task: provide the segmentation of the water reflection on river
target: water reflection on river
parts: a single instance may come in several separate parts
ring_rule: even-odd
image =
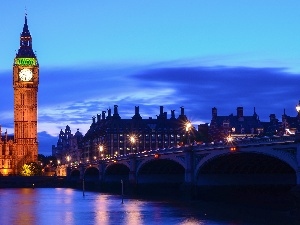
[[[125,199],[123,205],[119,196],[100,193],[88,192],[83,196],[82,192],[74,189],[57,188],[53,189],[49,188],[41,189],[35,189],[23,188],[21,189],[0,189],[0,224],[29,225],[36,225],[51,224],[58,225],[62,224],[67,225],[79,224],[83,225],[94,224],[130,224],[134,225],[149,224],[180,224],[185,225],[190,224],[213,225],[271,224],[270,221],[258,221],[260,222],[249,221],[233,216],[223,217],[225,216],[217,213],[211,216],[211,211],[205,208],[188,206],[184,204],[165,202],[131,199]]]

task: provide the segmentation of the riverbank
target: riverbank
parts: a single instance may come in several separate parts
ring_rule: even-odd
[[[0,188],[30,188],[37,187],[35,188],[60,187],[67,187],[67,181],[66,177],[46,176],[32,176],[28,177],[24,176],[0,176]]]

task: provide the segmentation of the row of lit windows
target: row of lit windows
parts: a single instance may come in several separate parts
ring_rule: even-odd
[[[2,155],[6,155],[7,151],[6,146],[3,146],[2,151]],[[12,146],[9,146],[8,153],[10,155],[12,155]],[[0,151],[0,153],[1,153],[1,152]]]
[[[119,154],[116,152],[120,151],[118,152],[124,152],[124,148],[126,151],[126,152],[130,152],[131,151],[136,152],[134,151],[140,150],[140,151],[142,150],[136,147],[129,148],[131,147],[121,148],[123,147],[118,148],[114,147],[113,150],[114,154]]]
[[[162,139],[164,137],[166,139],[171,138],[169,139],[174,139],[175,135],[173,134],[169,135],[167,134],[163,135],[159,134],[157,136],[154,134],[152,134],[151,137],[151,139]],[[150,138],[149,135],[144,135],[144,137],[141,135],[140,135],[136,138],[140,139],[144,139],[142,138],[148,139]],[[122,134],[120,134],[119,137],[119,139],[124,140],[124,138]],[[118,138],[118,134],[114,134],[113,137],[115,139],[117,139]],[[178,135],[180,134],[176,135],[177,139],[180,139],[180,135]],[[130,137],[130,135],[127,135],[127,139],[131,138]]]
[[[140,144],[147,143],[145,144],[154,143],[162,143],[163,141],[146,141],[144,142],[142,141],[137,142]],[[172,139],[169,143],[169,141],[164,141],[164,142],[165,144],[170,143],[174,143],[174,142]],[[122,144],[125,142],[120,140],[119,143]],[[114,140],[113,143],[118,143],[118,141],[116,140]],[[129,142],[127,142],[127,144],[132,144]]]
[[[164,136],[166,138],[170,137],[173,138],[176,136],[178,137],[176,138],[180,138],[180,136],[178,133],[177,135],[171,134],[163,134],[165,135],[159,134],[154,134],[148,135],[150,134],[145,134],[143,135],[142,134],[138,135],[139,138],[144,136],[145,138],[149,138],[150,135],[153,138],[157,137],[155,136],[159,137],[163,137]],[[122,134],[113,134],[113,137],[116,138],[119,136],[121,139],[124,135]],[[131,136],[130,134],[125,135],[127,136],[127,138]]]
[[[11,168],[11,160],[4,160],[0,160],[0,167],[2,168],[6,167],[7,168]],[[5,165],[5,161],[6,161],[7,165]]]

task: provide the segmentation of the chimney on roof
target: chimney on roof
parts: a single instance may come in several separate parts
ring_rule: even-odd
[[[181,116],[184,116],[184,107],[183,106],[179,107],[181,108]]]
[[[243,116],[243,107],[237,107],[237,116],[238,118],[242,118]]]
[[[135,106],[135,115],[137,115],[138,117],[139,113],[139,106]]]
[[[175,119],[175,110],[171,110],[171,118],[174,119]]]
[[[135,115],[131,118],[134,119],[142,119],[142,118],[139,113],[139,106],[135,106]]]
[[[118,105],[114,105],[114,111],[113,118],[117,118],[120,119],[121,118],[118,113]]]
[[[160,106],[160,116],[164,115],[163,114],[163,106]]]
[[[216,118],[217,116],[217,109],[218,108],[214,107],[212,109],[212,118]]]
[[[112,116],[118,116],[118,105],[114,105],[114,115]]]
[[[269,118],[270,116],[270,122],[276,121],[276,115],[274,114],[270,114]]]
[[[111,117],[111,109],[109,107],[108,112],[108,116],[106,117]]]

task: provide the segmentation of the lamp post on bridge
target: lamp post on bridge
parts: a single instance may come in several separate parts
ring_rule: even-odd
[[[133,153],[133,145],[135,144],[136,140],[135,136],[133,135],[131,135],[129,139],[130,139],[131,153]]]
[[[227,139],[226,137],[227,143],[231,144],[233,141],[233,139],[231,135],[228,135]]]
[[[68,163],[68,167],[69,165],[69,163],[71,159],[71,156],[69,154],[66,158]]]
[[[187,138],[187,144],[190,145],[190,132],[192,125],[189,121],[188,121],[185,126]]]
[[[103,157],[103,152],[104,148],[103,145],[99,145],[100,159],[104,158]]]
[[[298,114],[297,115],[297,126],[295,134],[296,141],[300,141],[300,99],[299,102],[296,106],[296,110]]]
[[[300,99],[299,102],[296,106],[296,110],[298,113],[297,117],[300,117]]]

